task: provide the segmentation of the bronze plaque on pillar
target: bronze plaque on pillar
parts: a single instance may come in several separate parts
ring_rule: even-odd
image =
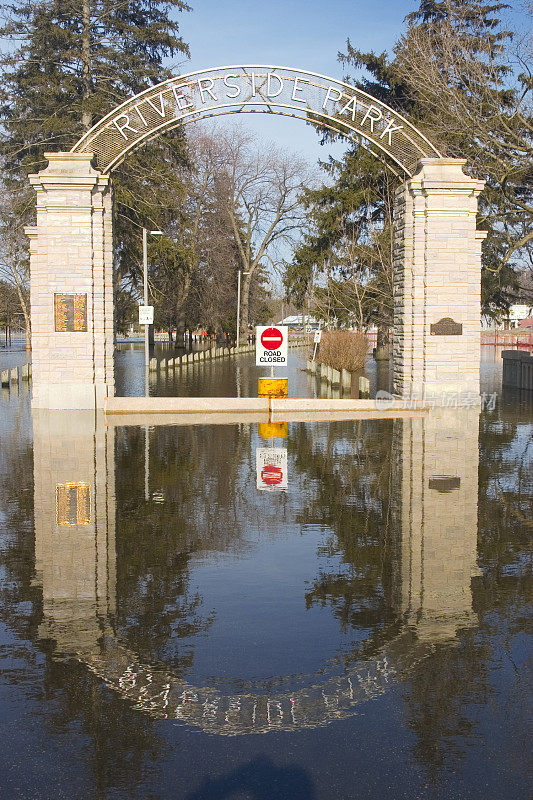
[[[458,323],[449,317],[442,318],[436,323],[430,324],[430,335],[462,335],[462,323]]]
[[[87,332],[87,293],[66,294],[60,293],[54,293],[54,306],[55,332]]]

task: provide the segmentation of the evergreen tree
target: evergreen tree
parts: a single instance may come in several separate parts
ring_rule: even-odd
[[[498,16],[509,7],[502,2],[484,3],[475,0],[422,0],[419,9],[408,16],[408,29],[395,48],[393,61],[381,58],[380,71],[375,71],[375,56],[348,51],[347,59],[355,65],[365,66],[374,75],[386,78],[393,87],[403,87],[403,106],[445,155],[468,159],[466,168],[469,173],[486,181],[486,187],[479,200],[479,227],[489,232],[483,250],[482,298],[484,311],[496,313],[508,305],[510,292],[516,287],[516,271],[531,263],[533,238],[532,219],[533,215],[531,151],[533,124],[531,113],[531,76],[518,34],[504,27]]]
[[[480,2],[476,0],[422,0],[418,10],[408,16],[408,30],[396,46],[394,66],[396,75],[408,88],[411,99],[430,139],[448,156],[467,159],[467,172],[486,181],[486,187],[479,200],[479,225],[488,231],[488,238],[483,250],[484,281],[483,294],[485,305],[493,305],[495,309],[507,307],[509,289],[516,288],[515,271],[531,263],[533,252],[533,168],[531,158],[533,132],[531,63],[518,31],[507,29],[500,18],[510,6],[502,2]]]
[[[0,37],[17,46],[2,56],[1,116],[3,125],[2,152],[8,172],[16,175],[41,169],[43,150],[68,150],[94,122],[128,97],[171,76],[171,71],[163,66],[164,58],[188,55],[188,48],[178,34],[178,23],[169,19],[171,11],[189,9],[181,0],[165,0],[159,3],[147,0],[39,0],[18,0],[12,4],[3,4],[3,10],[9,21],[0,29]]]
[[[33,212],[32,194],[26,182],[26,175],[44,168],[44,151],[68,150],[94,122],[128,97],[171,76],[171,70],[164,66],[165,59],[188,56],[188,48],[179,35],[178,23],[170,18],[172,13],[189,9],[182,0],[127,0],[36,0],[17,0],[2,7],[8,21],[0,30],[0,36],[9,43],[1,59],[0,119],[2,123],[0,146],[4,190],[11,193],[13,217],[19,226],[29,223]],[[180,189],[176,169],[185,159],[184,134],[178,130],[159,138],[129,158],[114,174],[116,214],[117,287],[137,284],[141,265],[140,247],[142,226],[161,227],[176,219],[176,197]],[[3,225],[13,225],[13,218],[9,216],[3,219]]]
[[[356,147],[349,150],[342,160],[332,160],[322,165],[330,179],[328,185],[304,191],[303,200],[310,216],[311,229],[302,245],[295,251],[293,263],[286,268],[284,283],[288,294],[302,308],[306,297],[312,296],[312,312],[324,319],[341,324],[351,323],[361,328],[375,322],[383,332],[392,325],[392,244],[391,240],[394,178],[372,154],[362,147]]]

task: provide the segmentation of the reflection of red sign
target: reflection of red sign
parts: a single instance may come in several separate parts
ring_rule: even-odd
[[[270,327],[265,329],[261,335],[261,343],[265,349],[272,351],[280,348],[283,341],[283,336],[280,330],[274,327]]]
[[[282,480],[283,476],[282,470],[278,467],[272,464],[266,464],[261,471],[261,478],[264,484],[268,486],[275,486],[280,484]]]

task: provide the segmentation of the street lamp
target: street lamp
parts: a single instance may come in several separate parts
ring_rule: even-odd
[[[152,235],[163,235],[163,232],[158,230],[149,230],[143,227],[142,232],[143,258],[143,298],[144,306],[148,306],[148,259],[147,254],[148,250],[147,243],[148,232]],[[145,333],[144,337],[145,341],[145,396],[149,396],[149,324],[145,324]]]
[[[239,268],[238,275],[238,285],[237,308],[237,327],[236,344],[237,348],[239,347],[240,333],[240,312],[241,290],[241,275],[247,275],[251,272],[242,272]]]

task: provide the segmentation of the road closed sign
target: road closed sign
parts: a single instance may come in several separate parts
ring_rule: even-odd
[[[257,488],[260,490],[271,491],[286,490],[288,486],[287,461],[287,448],[256,448],[256,455]]]
[[[288,326],[276,326],[264,327],[258,326],[256,329],[256,366],[281,366],[287,364],[288,342]]]

